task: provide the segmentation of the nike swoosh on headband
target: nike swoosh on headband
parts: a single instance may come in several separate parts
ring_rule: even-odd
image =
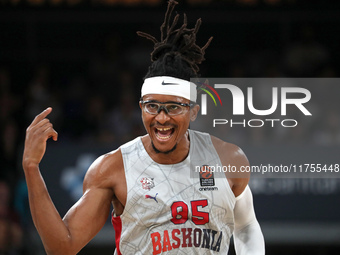
[[[141,96],[149,94],[156,94],[176,96],[182,97],[191,101],[196,102],[197,96],[196,84],[187,80],[180,79],[175,77],[167,76],[156,76],[145,79],[141,89]]]
[[[177,83],[166,83],[165,84],[164,79],[161,84],[164,85],[180,85]]]

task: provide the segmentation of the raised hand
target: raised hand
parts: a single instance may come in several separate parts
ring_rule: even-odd
[[[26,133],[25,145],[23,157],[23,165],[24,169],[31,166],[37,166],[40,162],[45,154],[46,148],[46,142],[51,136],[54,141],[57,141],[58,133],[53,129],[53,125],[50,122],[46,117],[52,112],[52,108],[50,107],[37,115],[29,127],[27,128]]]

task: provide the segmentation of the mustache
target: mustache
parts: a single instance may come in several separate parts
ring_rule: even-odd
[[[158,127],[160,128],[164,127],[177,128],[178,126],[174,124],[168,123],[161,124],[157,122],[156,123],[152,123],[150,126],[152,129],[153,127],[158,128]]]

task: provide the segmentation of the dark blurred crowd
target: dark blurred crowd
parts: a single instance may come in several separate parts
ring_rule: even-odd
[[[66,75],[55,71],[54,64],[44,61],[34,65],[23,85],[18,87],[15,83],[18,72],[13,66],[0,62],[0,162],[1,166],[0,185],[0,254],[30,254],[30,250],[25,250],[25,242],[22,238],[30,224],[25,185],[22,181],[21,157],[23,149],[25,130],[36,115],[50,105],[54,110],[49,117],[58,133],[60,143],[79,143],[111,145],[113,149],[137,136],[145,134],[138,103],[141,85],[149,64],[150,44],[136,46],[129,49],[123,49],[119,42],[111,37],[106,39],[103,50],[93,55],[90,61],[84,65],[83,70]],[[281,54],[274,54],[270,51],[263,51],[240,54],[226,63],[220,74],[215,71],[221,68],[222,60],[212,48],[211,56],[208,48],[206,56],[207,64],[202,65],[202,75],[207,76],[236,77],[338,77],[339,68],[332,57],[333,52],[316,40],[314,29],[307,27],[302,29],[299,37],[281,50]],[[312,90],[312,96],[322,103],[322,107],[315,110],[318,120],[312,127],[302,126],[288,131],[275,133],[276,140],[285,144],[310,139],[317,144],[325,146],[340,144],[340,121],[338,95],[333,89],[326,85]],[[245,129],[229,133],[240,138],[239,143],[255,142],[260,143],[271,143],[274,136],[268,136],[259,129],[253,130]],[[212,63],[217,59],[217,64]]]

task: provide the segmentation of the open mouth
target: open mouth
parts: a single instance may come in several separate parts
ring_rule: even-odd
[[[168,127],[166,128],[155,128],[155,134],[157,138],[158,139],[162,141],[166,141],[170,139],[174,132],[174,128]]]

